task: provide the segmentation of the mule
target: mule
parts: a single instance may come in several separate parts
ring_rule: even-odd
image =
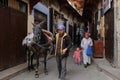
[[[52,33],[48,32],[47,31],[42,29],[40,26],[36,25],[34,25],[33,32],[31,33],[26,37],[25,38],[22,43],[22,46],[23,44],[26,50],[27,50],[28,62],[28,70],[34,69],[33,63],[33,59],[37,60],[36,61],[35,64],[35,77],[39,77],[38,71],[39,63],[39,59],[42,54],[44,58],[44,70],[45,74],[48,74],[47,67],[46,69],[47,57],[47,52],[49,51],[50,53],[50,49],[52,51],[51,49],[53,49],[52,39],[53,37]]]

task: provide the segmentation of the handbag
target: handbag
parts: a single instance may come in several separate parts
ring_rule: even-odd
[[[92,47],[90,46],[89,45],[86,51],[86,55],[88,56],[92,56],[93,54]]]

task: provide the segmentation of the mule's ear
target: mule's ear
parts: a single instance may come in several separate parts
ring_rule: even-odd
[[[33,28],[35,26],[34,22],[33,24],[32,22]]]
[[[39,25],[43,25],[46,21],[47,20],[44,20],[40,22]]]

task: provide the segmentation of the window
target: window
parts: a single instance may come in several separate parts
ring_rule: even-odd
[[[3,5],[8,6],[8,0],[0,0],[0,4]]]
[[[34,9],[34,15],[35,21],[39,22],[40,23],[44,21],[43,25],[42,23],[41,26],[43,29],[47,29],[47,15],[41,12],[36,9]]]
[[[21,1],[19,3],[19,8],[20,6],[19,10],[24,13],[27,13],[27,4]]]

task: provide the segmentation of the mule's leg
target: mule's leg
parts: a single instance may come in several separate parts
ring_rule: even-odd
[[[31,51],[27,50],[27,54],[28,64],[28,70],[30,71],[31,70],[30,59],[30,52]]]
[[[34,56],[34,53],[32,53],[31,58],[31,69],[34,70],[33,60]]]
[[[46,67],[47,61],[47,51],[45,51],[44,58],[44,71],[46,75],[48,75],[47,66]]]
[[[35,77],[38,78],[39,76],[38,72],[39,62],[39,56],[40,55],[36,54],[36,66],[35,73]]]

